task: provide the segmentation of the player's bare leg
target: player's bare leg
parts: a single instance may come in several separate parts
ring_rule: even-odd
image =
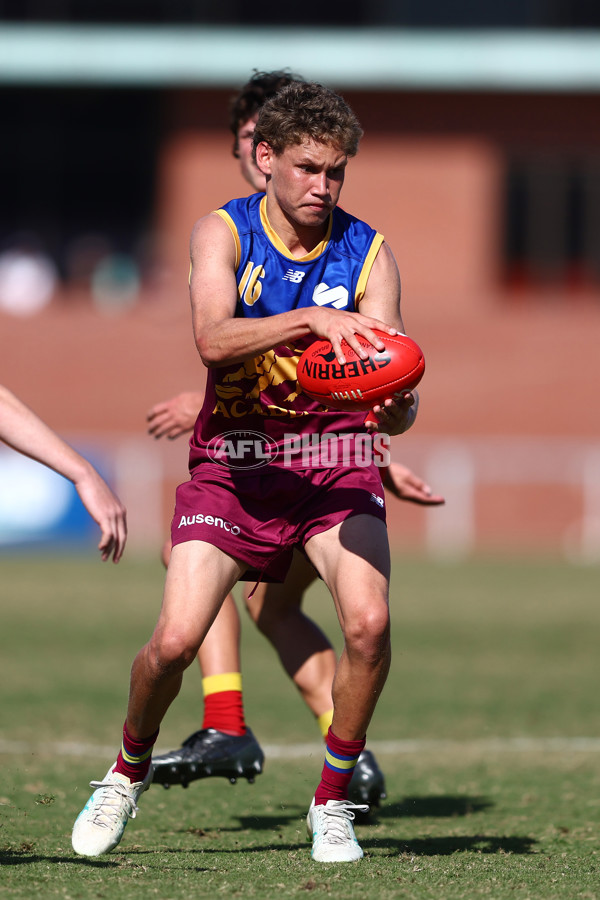
[[[344,647],[337,668],[332,691],[334,706],[333,728],[341,739],[355,740],[364,736],[388,673],[391,655],[389,631],[389,617],[388,596],[390,565],[389,550],[385,525],[373,517],[360,515],[348,519],[340,525],[310,539],[306,545],[307,554],[321,573],[333,596],[344,638]]]
[[[324,533],[312,537],[305,546],[307,554],[321,574],[332,594],[344,637],[344,646],[333,683],[334,714],[327,741],[326,758],[321,778],[307,817],[308,836],[313,840],[312,856],[315,860],[325,862],[359,860],[363,855],[354,835],[352,824],[356,811],[364,811],[367,807],[357,807],[348,798],[352,770],[364,748],[366,732],[388,673],[391,659],[388,598],[390,563],[386,529],[384,523],[374,517],[362,515],[351,518]]]
[[[240,649],[241,627],[240,616],[233,595],[229,593],[222,606],[198,652],[198,660],[203,676],[219,675],[230,672],[239,672],[241,668]]]
[[[222,604],[243,570],[243,566],[215,547],[202,541],[190,541],[173,547],[167,573],[163,601],[158,621],[151,639],[138,653],[132,666],[127,722],[131,734],[139,737],[153,733],[158,727],[168,708],[179,691],[184,671],[192,663]]]
[[[244,592],[244,600],[250,616],[275,649],[286,672],[293,680],[303,699],[316,718],[327,715],[332,709],[331,687],[337,664],[337,657],[331,644],[319,627],[302,610],[301,605],[305,591],[317,578],[315,570],[301,553],[296,551],[284,584],[260,583],[252,593],[252,585],[248,585]]]
[[[242,776],[252,783],[256,775],[262,773],[264,754],[252,732],[245,724],[243,705],[240,647],[241,629],[239,614],[231,592],[226,598],[200,648],[197,656],[201,671],[205,705],[202,727],[188,736],[180,747],[154,757],[154,782],[162,784],[166,788],[176,784],[187,787],[190,782],[201,778],[215,776],[227,777],[233,784]],[[170,540],[163,550],[163,561],[169,562]]]
[[[192,541],[178,546],[172,551],[159,619],[151,639],[137,654],[132,667],[127,717],[123,732],[123,744],[116,761],[102,781],[91,783],[95,790],[73,826],[72,841],[74,850],[81,855],[98,856],[114,848],[120,841],[129,819],[135,817],[139,798],[149,785],[152,778],[151,753],[163,717],[179,691],[184,671],[193,661],[225,597],[239,577],[244,567],[219,549],[200,541]]]
[[[316,572],[303,553],[295,551],[292,563],[284,584],[261,583],[252,594],[250,585],[243,593],[249,614],[277,652],[284,669],[293,680],[305,702],[317,719],[322,735],[326,739],[333,714],[332,686],[337,666],[337,656],[330,642],[317,625],[301,609],[304,593],[317,578]],[[360,755],[350,785],[349,796],[357,803],[379,806],[382,799],[386,797],[385,778],[372,751],[365,749]]]

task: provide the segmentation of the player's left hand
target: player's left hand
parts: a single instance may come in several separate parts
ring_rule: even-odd
[[[381,405],[375,405],[364,423],[370,433],[383,433],[393,436],[401,434],[408,430],[414,423],[418,407],[418,392],[405,391],[392,399],[388,399]]]
[[[90,464],[74,483],[80,498],[89,513],[101,528],[101,537],[98,547],[103,561],[108,561],[112,556],[113,562],[118,563],[122,556],[127,538],[127,525],[126,510],[122,503],[94,468]]]
[[[434,494],[430,486],[407,467],[393,462],[382,470],[382,479],[385,489],[399,499],[422,505],[441,505],[445,503],[445,499],[442,495]]]

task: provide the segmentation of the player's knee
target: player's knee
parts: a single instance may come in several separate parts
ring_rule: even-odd
[[[158,673],[170,673],[183,671],[192,663],[197,653],[197,648],[185,633],[172,630],[166,630],[153,635],[149,645],[149,660]]]
[[[356,653],[364,660],[379,661],[386,653],[390,640],[390,622],[387,604],[381,604],[367,609],[356,616],[345,620],[344,635],[347,652],[351,654]]]

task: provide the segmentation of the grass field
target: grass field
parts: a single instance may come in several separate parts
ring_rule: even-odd
[[[155,786],[146,794],[117,851],[96,860],[78,859],[69,846],[72,823],[89,794],[88,781],[103,776],[117,752],[125,709],[130,663],[151,631],[160,601],[163,577],[159,563],[128,559],[116,567],[85,558],[0,558],[2,711],[0,721],[0,891],[7,898],[111,898],[178,900],[218,896],[259,898],[321,896],[353,898],[493,898],[497,900],[600,898],[600,702],[598,698],[599,570],[549,561],[482,560],[459,566],[398,558],[395,562],[392,598],[394,656],[392,670],[368,737],[387,778],[388,800],[357,833],[366,855],[358,865],[319,865],[311,861],[303,820],[323,762],[317,728],[262,637],[244,620],[244,679],[247,720],[268,752],[265,771],[253,785],[210,779],[167,791]],[[192,669],[162,728],[158,749],[166,749],[200,726],[201,706],[199,673]],[[338,644],[338,629],[325,591],[316,586],[307,599],[307,608]]]

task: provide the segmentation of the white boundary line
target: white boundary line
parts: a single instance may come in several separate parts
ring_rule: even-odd
[[[550,737],[544,738],[516,737],[512,738],[493,738],[468,741],[425,739],[410,739],[394,741],[375,741],[367,743],[370,750],[378,754],[389,755],[416,754],[426,752],[457,752],[494,753],[535,752],[540,753],[563,752],[600,752],[600,738],[584,737]],[[74,742],[50,742],[36,744],[24,741],[14,741],[0,738],[0,755],[37,755],[75,757],[114,757],[118,748],[116,744],[110,747]],[[283,745],[261,745],[267,759],[296,759],[323,755],[323,743],[306,743]],[[158,747],[156,752],[163,752],[170,748]]]

